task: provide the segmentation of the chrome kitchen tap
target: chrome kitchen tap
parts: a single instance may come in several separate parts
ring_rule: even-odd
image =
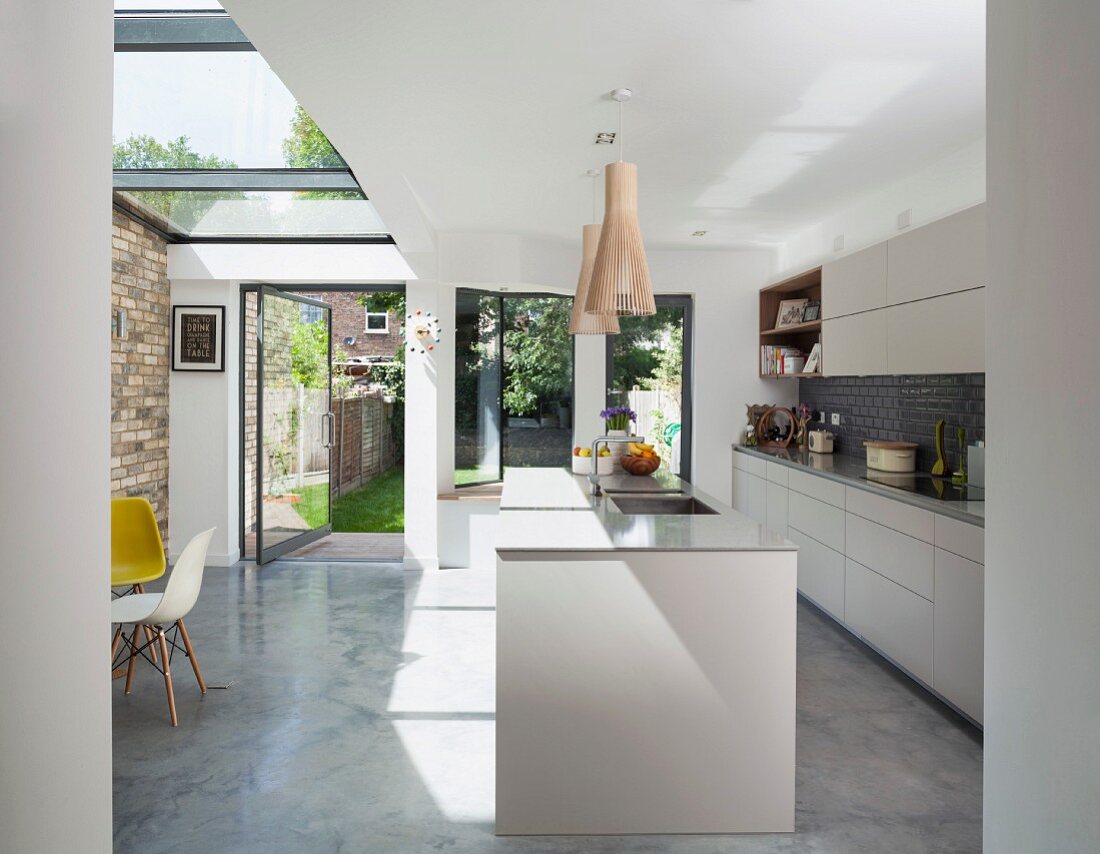
[[[588,476],[591,487],[591,495],[596,496],[601,495],[598,467],[598,446],[601,441],[605,444],[616,443],[645,443],[645,437],[633,436],[610,436],[606,435],[597,437],[592,444],[592,469]]]

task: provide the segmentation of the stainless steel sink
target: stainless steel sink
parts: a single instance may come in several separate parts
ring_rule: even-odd
[[[680,494],[620,494],[609,496],[610,501],[624,514],[631,515],[712,515],[718,512],[691,496]]]

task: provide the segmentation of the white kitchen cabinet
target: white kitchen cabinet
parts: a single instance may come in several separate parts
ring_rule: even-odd
[[[977,373],[985,371],[985,287],[889,307],[885,310],[887,321],[886,341],[887,349],[887,370],[891,375],[910,374]],[[835,373],[829,364],[829,373]]]
[[[763,478],[750,473],[739,468],[735,468],[733,474],[733,507],[763,525],[767,525],[767,481]]]
[[[861,313],[824,320],[822,326],[822,374],[827,376],[885,375],[887,371],[887,309],[878,309]]]
[[[933,637],[934,619],[932,602],[848,558],[845,565],[845,621],[850,628],[887,656],[927,685],[933,685]]]
[[[767,528],[787,538],[788,530],[788,488],[770,479],[766,482]]]
[[[928,600],[933,600],[934,584],[934,554],[932,545],[848,512],[846,516],[845,554],[850,558]]]
[[[791,490],[796,491],[822,502],[843,509],[845,505],[845,488],[844,484],[834,480],[800,470],[792,469],[789,473],[788,484]]]
[[[986,255],[986,206],[981,204],[900,235],[887,241],[887,304],[893,305],[985,286],[987,282]]]
[[[790,468],[782,464],[769,461],[766,464],[766,476],[768,481],[786,487],[789,483],[789,476]]]
[[[845,515],[842,509],[797,492],[791,489],[788,498],[788,526],[799,530],[839,553],[844,553],[845,543]]]
[[[846,486],[845,499],[845,507],[848,512],[928,543],[934,543],[935,515],[930,511],[897,501],[865,490]]]
[[[984,528],[941,515],[935,514],[935,537],[934,541],[936,546],[980,564],[984,564]]]
[[[887,243],[883,242],[822,265],[822,318],[833,318],[883,307],[887,304]]]
[[[845,608],[845,559],[843,555],[833,550],[797,529],[789,527],[787,538],[799,545],[797,565],[798,590],[840,622],[844,622]]]
[[[934,689],[980,724],[983,720],[984,662],[984,566],[940,548],[935,549],[934,660]]]
[[[733,459],[734,467],[761,478],[766,478],[768,462],[764,459],[746,453],[734,452]]]

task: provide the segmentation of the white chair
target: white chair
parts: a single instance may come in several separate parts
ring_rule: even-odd
[[[202,693],[206,694],[206,688],[183,618],[191,611],[198,597],[209,543],[215,529],[211,528],[195,536],[184,549],[172,570],[163,593],[141,593],[115,599],[111,604],[111,622],[119,626],[133,624],[134,630],[128,641],[130,652],[124,693],[130,694],[135,665],[139,654],[164,675],[172,726],[178,725],[171,676],[169,646],[174,650],[180,649],[176,638],[183,640],[182,650],[190,661]],[[138,637],[144,627],[151,627],[157,635],[139,646]],[[160,663],[146,652],[157,642],[160,650]],[[166,628],[175,631],[170,639],[166,635]]]

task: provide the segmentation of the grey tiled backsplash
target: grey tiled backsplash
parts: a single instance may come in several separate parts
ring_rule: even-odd
[[[858,455],[863,453],[863,439],[873,439],[915,442],[919,444],[917,464],[919,470],[929,471],[935,460],[933,445],[934,425],[939,418],[946,419],[945,446],[950,466],[958,460],[955,427],[966,427],[968,445],[984,437],[984,407],[985,373],[974,374],[815,378],[799,380],[799,400],[808,404],[812,410],[841,413],[840,426],[813,424],[812,429],[828,429],[837,436],[836,450],[841,453]]]

